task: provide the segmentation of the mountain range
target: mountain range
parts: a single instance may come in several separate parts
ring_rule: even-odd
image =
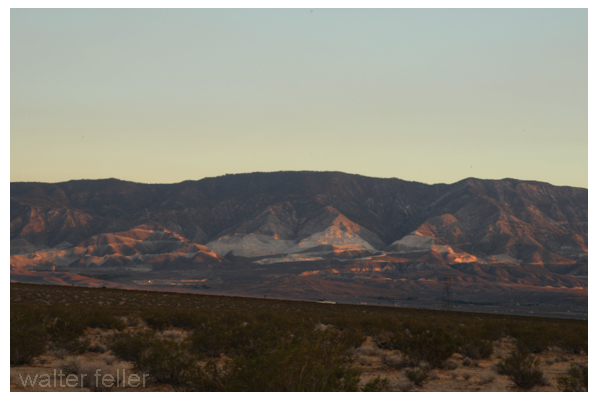
[[[449,294],[454,303],[513,307],[522,305],[580,313],[587,308],[588,238],[588,190],[532,181],[467,179],[451,184],[426,184],[391,178],[374,178],[337,172],[285,172],[238,174],[172,184],[142,184],[114,179],[73,181],[58,183],[11,182],[11,280],[63,283],[56,274],[71,274],[79,284],[101,284],[135,286],[243,295],[315,299],[402,305],[411,302],[447,303]]]

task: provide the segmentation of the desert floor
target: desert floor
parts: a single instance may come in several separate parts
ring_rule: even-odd
[[[515,341],[508,338],[501,339],[494,342],[494,350],[491,358],[480,360],[471,360],[457,353],[447,360],[445,369],[429,369],[429,378],[420,386],[416,386],[405,377],[405,368],[400,367],[401,355],[398,351],[391,351],[378,348],[370,337],[360,347],[354,350],[355,365],[362,368],[361,385],[378,376],[389,379],[388,391],[445,392],[459,391],[464,392],[491,392],[518,391],[507,377],[496,373],[495,364],[515,348]],[[61,370],[70,361],[77,357],[77,362],[81,365],[101,366],[109,371],[126,371],[127,376],[135,372],[132,363],[120,361],[107,350],[103,343],[112,332],[95,328],[87,330],[86,334],[95,346],[95,352],[88,351],[78,356],[69,355],[56,351],[49,351],[34,360],[31,365],[10,367],[11,375],[10,390],[18,392],[25,391],[90,391],[88,387],[82,387],[79,383],[74,387],[67,387],[64,381],[61,388],[60,381],[47,387],[39,387],[39,380],[34,387],[23,385],[23,379],[28,375],[32,377],[43,374],[53,375],[55,370]],[[588,365],[588,356],[584,353],[573,355],[554,347],[535,355],[540,361],[540,366],[548,384],[544,386],[536,386],[531,390],[542,392],[557,391],[557,376],[566,375],[572,363]],[[174,391],[169,384],[152,383],[149,379],[145,386],[131,387],[109,387],[106,391]],[[188,335],[187,331],[171,329],[160,334],[166,337],[182,339]]]

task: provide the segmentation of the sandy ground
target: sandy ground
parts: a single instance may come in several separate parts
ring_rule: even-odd
[[[390,368],[383,360],[385,356],[398,359],[402,356],[399,352],[381,350],[369,339],[356,352],[356,362],[365,370],[360,379],[362,384],[378,376],[389,379],[391,391],[448,392],[458,391],[463,392],[493,392],[518,391],[507,376],[499,375],[493,366],[515,348],[515,341],[505,338],[495,342],[493,354],[490,358],[483,360],[469,360],[457,352],[448,359],[458,365],[454,370],[432,369],[429,373],[429,379],[421,386],[415,386],[409,382],[404,373],[404,369]],[[569,354],[556,347],[534,356],[540,359],[540,367],[550,385],[533,387],[532,391],[546,392],[557,391],[557,376],[566,375],[571,363],[577,363],[588,365],[588,356],[584,354],[577,355]]]
[[[487,360],[470,360],[457,353],[448,360],[454,363],[455,369],[432,369],[429,373],[429,379],[420,386],[413,385],[405,375],[405,369],[391,367],[393,360],[402,359],[399,352],[379,349],[369,337],[360,348],[354,350],[355,364],[363,369],[361,385],[378,376],[389,379],[388,391],[445,392],[493,392],[518,391],[507,377],[497,374],[493,366],[515,348],[514,341],[505,338],[495,342],[493,355]],[[54,372],[64,368],[65,362],[74,356],[54,351],[50,351],[37,358],[29,365],[11,367],[10,391],[90,391],[88,387],[82,387],[79,381],[75,384],[75,379],[71,379],[72,388],[66,385],[66,375],[61,383],[59,376],[54,382]],[[566,375],[571,363],[588,364],[587,354],[572,355],[557,348],[552,348],[535,356],[541,360],[540,366],[548,382],[548,386],[536,386],[532,391],[548,392],[557,390],[557,376]],[[87,352],[79,356],[79,361],[82,365],[95,366],[100,365],[105,367],[106,371],[114,373],[118,370],[121,377],[124,369],[127,378],[135,372],[131,363],[120,361],[111,355],[110,351],[102,352]],[[145,385],[129,386],[126,377],[124,387],[111,386],[105,391],[174,391],[170,385],[153,383],[148,380]],[[104,338],[110,333],[99,329],[90,329],[87,333],[93,344],[102,344]],[[22,381],[28,375],[33,379],[37,373],[38,380],[33,388],[29,383],[25,388]],[[48,374],[50,381],[49,387],[41,387],[40,383],[45,377],[41,374]],[[173,336],[183,336],[187,333],[173,330],[165,333]]]

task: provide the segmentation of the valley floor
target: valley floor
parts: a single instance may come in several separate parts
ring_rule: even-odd
[[[498,374],[494,365],[515,348],[514,341],[506,338],[495,341],[493,355],[486,360],[472,360],[457,353],[448,359],[448,365],[456,367],[452,369],[432,369],[429,373],[429,379],[420,386],[416,386],[405,377],[405,368],[395,368],[389,365],[402,357],[398,351],[384,350],[377,347],[369,336],[360,348],[353,349],[354,365],[363,370],[360,380],[360,386],[377,377],[389,379],[389,384],[386,391],[437,392],[500,392],[519,391],[506,376]],[[10,390],[16,392],[69,392],[90,391],[90,388],[83,388],[78,384],[70,389],[63,380],[61,388],[59,377],[54,383],[54,372],[59,371],[74,358],[55,352],[47,352],[30,365],[10,367]],[[574,355],[555,347],[535,355],[540,361],[540,365],[548,384],[547,386],[537,386],[531,391],[546,392],[558,392],[557,377],[567,375],[571,364],[588,365],[588,355],[583,353]],[[87,352],[77,357],[79,363],[93,365],[110,365],[114,370],[125,371],[126,377],[134,373],[133,363],[119,360],[108,351],[104,353]],[[136,388],[130,387],[125,388],[113,386],[105,391],[147,391],[154,392],[175,391],[171,385],[162,383],[149,382],[144,386],[140,385]],[[46,388],[39,385],[40,377],[33,388],[30,381],[23,385],[29,375],[32,379],[37,375],[48,374],[52,378],[50,386]],[[108,336],[111,332],[99,329],[89,329],[87,335],[96,344],[102,342],[102,338]],[[163,336],[183,338],[187,335],[187,331],[176,329],[163,332]]]
[[[558,377],[574,376],[578,367],[583,374],[575,382],[583,382],[588,366],[588,322],[579,320],[371,306],[224,296],[12,283],[11,288],[11,348],[10,391],[144,391],[207,390],[223,391],[282,390],[367,390],[427,392],[481,392],[520,391],[508,377],[499,373],[498,364],[509,365],[519,353],[527,360],[536,359],[531,365],[521,360],[516,368],[525,374],[538,369],[543,375],[529,391],[559,391]],[[428,376],[420,383],[408,377],[410,369],[416,366]],[[98,370],[108,381],[102,386],[91,384]],[[148,381],[134,386],[147,371]],[[323,381],[323,375],[336,378],[335,382]],[[75,380],[66,381],[68,374],[76,374]],[[110,385],[118,379],[119,385]]]

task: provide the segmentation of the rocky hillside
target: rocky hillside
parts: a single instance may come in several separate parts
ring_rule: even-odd
[[[428,185],[396,179],[379,179],[333,172],[281,172],[232,175],[174,184],[140,184],[116,180],[72,181],[54,184],[38,183],[11,183],[11,254],[27,253],[34,249],[99,244],[108,235],[133,238],[138,236],[139,227],[148,225],[175,240],[206,246],[221,255],[268,256],[276,254],[376,252],[401,253],[433,251],[448,261],[491,260],[535,264],[562,265],[585,261],[587,254],[588,193],[586,189],[554,186],[546,183],[506,179],[497,181],[468,179],[449,185]],[[111,254],[121,253],[114,246]]]
[[[586,299],[588,260],[588,189],[555,186],[533,181],[467,179],[451,184],[427,184],[330,172],[279,172],[231,175],[173,184],[141,184],[113,179],[72,181],[59,183],[11,183],[11,267],[21,270],[55,271],[81,273],[100,270],[127,271],[141,280],[158,271],[189,271],[204,275],[192,279],[240,294],[296,293],[300,298],[307,293],[321,297],[331,297],[331,290],[354,295],[364,287],[372,295],[384,292],[388,298],[399,292],[408,296],[417,286],[423,293],[442,290],[442,280],[449,276],[468,293],[504,293],[507,286],[519,285],[522,293],[531,293],[526,287],[581,290],[573,297]],[[269,276],[259,274],[260,266],[268,266]]]

